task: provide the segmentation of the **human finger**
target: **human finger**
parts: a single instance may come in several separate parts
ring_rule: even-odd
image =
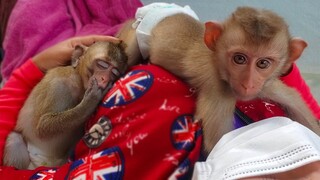
[[[73,49],[76,45],[78,45],[83,44],[81,45],[89,46],[95,42],[100,41],[107,41],[116,43],[120,41],[118,38],[112,36],[96,35],[91,35],[87,36],[76,37],[73,39],[71,39],[71,45]]]

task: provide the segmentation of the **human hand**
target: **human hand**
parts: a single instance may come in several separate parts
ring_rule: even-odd
[[[78,45],[82,45],[89,46],[95,42],[100,41],[118,42],[120,40],[116,38],[111,36],[95,35],[87,35],[89,36],[76,37],[70,38],[54,45],[44,50],[36,55],[32,58],[33,62],[38,66],[41,71],[45,72],[50,69],[59,66],[69,65],[71,62],[71,58],[73,51],[77,44]]]

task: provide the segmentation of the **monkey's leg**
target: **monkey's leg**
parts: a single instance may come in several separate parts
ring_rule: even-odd
[[[61,133],[64,131],[68,131],[79,128],[93,113],[99,103],[102,99],[104,95],[105,91],[99,88],[97,80],[94,77],[93,79],[85,93],[85,94],[82,100],[78,105],[71,109],[62,112],[54,113],[49,113],[45,114],[41,117],[39,122],[36,127],[37,133],[40,137],[44,138],[48,137],[49,138],[54,135]]]
[[[292,120],[296,121],[309,128],[317,134],[320,135],[320,128],[319,123],[314,116],[310,110],[307,105],[303,100],[299,93],[294,89],[284,84],[279,80],[275,80],[272,84],[267,85],[261,95],[263,97],[261,98],[266,98],[278,103],[282,106],[288,115]]]
[[[11,132],[8,136],[5,147],[4,157],[3,161],[5,166],[13,166],[19,169],[25,169],[27,168],[30,161],[29,155],[26,144],[25,143],[21,134],[16,132]]]

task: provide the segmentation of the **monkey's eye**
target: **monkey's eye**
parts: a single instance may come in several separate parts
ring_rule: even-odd
[[[102,60],[98,60],[97,62],[98,66],[104,69],[105,69],[109,68],[110,64]]]
[[[116,77],[120,77],[121,74],[118,69],[114,68],[112,68],[112,72]]]
[[[247,61],[247,59],[245,55],[241,54],[235,54],[233,57],[233,61],[237,64],[245,64]]]
[[[256,62],[257,67],[262,68],[260,69],[265,69],[269,67],[271,63],[270,60],[266,59],[260,59],[262,60],[258,60],[257,64]]]

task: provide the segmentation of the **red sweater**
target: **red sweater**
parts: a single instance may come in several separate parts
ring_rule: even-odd
[[[319,103],[315,100],[310,91],[310,89],[302,77],[298,68],[295,64],[294,64],[293,68],[289,75],[282,77],[281,78],[282,81],[289,86],[294,88],[298,91],[299,91],[305,101],[309,107],[312,111],[315,117],[320,120],[320,108]]]
[[[78,145],[75,152],[76,161],[63,165],[57,169],[45,168],[41,167],[35,170],[16,170],[10,167],[0,167],[0,179],[28,179],[31,177],[54,177],[54,179],[63,179],[67,174],[71,176],[77,176],[84,172],[83,170],[88,170],[86,162],[90,162],[98,157],[109,159],[100,162],[110,162],[109,167],[114,167],[107,172],[116,170],[115,174],[110,175],[129,179],[133,177],[138,177],[141,179],[147,177],[167,177],[174,174],[178,176],[183,174],[195,161],[199,152],[201,142],[201,138],[197,124],[181,117],[188,117],[182,115],[189,115],[193,113],[194,101],[189,95],[188,87],[179,80],[160,68],[153,66],[137,66],[133,70],[152,74],[153,80],[146,84],[142,87],[133,85],[139,89],[148,88],[145,95],[138,94],[131,100],[127,93],[123,98],[116,97],[119,87],[124,87],[121,83],[115,86],[116,88],[112,90],[108,94],[99,108],[94,118],[89,121],[86,129],[87,135]],[[31,90],[42,78],[43,74],[31,61],[27,61],[24,65],[17,69],[5,85],[0,91],[0,156],[2,157],[5,141],[8,134],[15,126],[18,113],[24,102]],[[320,109],[319,106],[310,93],[296,66],[288,76],[282,78],[284,82],[298,89],[316,116],[319,118]],[[96,143],[88,135],[93,126],[107,127],[105,123],[113,128],[111,131],[105,131],[106,138],[103,142],[98,142],[98,146],[94,148],[88,148],[88,146],[92,146]],[[260,109],[250,112],[253,114],[257,114],[266,112],[266,105]],[[181,133],[181,136],[177,134],[187,127],[188,124],[190,134]],[[165,111],[178,113],[176,117],[171,113],[166,114]],[[154,108],[158,103],[163,103],[158,109]],[[170,95],[170,100],[166,99],[164,95]],[[171,97],[175,103],[171,105]],[[159,82],[165,83],[159,87]],[[134,112],[128,109],[134,108]],[[189,140],[183,143],[183,139]],[[127,80],[123,78],[122,83]],[[141,171],[141,168],[148,170]],[[163,132],[161,134],[153,132]],[[172,119],[168,121],[163,119]],[[151,169],[154,170],[152,175]],[[145,114],[143,112],[151,112]]]
[[[58,179],[72,179],[83,175],[88,179],[106,178],[121,179],[167,179],[171,177],[181,178],[190,175],[194,162],[199,158],[202,140],[201,129],[198,122],[194,122],[193,117],[195,106],[195,98],[193,93],[187,85],[168,72],[155,65],[140,65],[132,68],[126,76],[118,80],[106,96],[92,119],[88,121],[84,138],[76,145],[73,161],[58,168],[47,168],[41,167],[34,170],[18,170],[8,167],[0,167],[0,179],[17,179],[23,177],[23,179],[44,177]],[[1,91],[1,105],[0,112],[7,115],[1,117],[1,123],[6,124],[6,128],[1,128],[1,158],[3,153],[4,143],[7,135],[14,127],[18,112],[33,86],[44,76],[36,67],[29,61],[16,70]],[[97,141],[95,134],[100,136]],[[98,130],[104,129],[103,134]]]

